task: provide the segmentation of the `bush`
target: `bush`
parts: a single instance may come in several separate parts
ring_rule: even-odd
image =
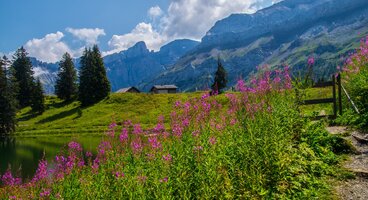
[[[368,65],[368,36],[364,39],[362,39],[360,47],[356,53],[352,54],[350,58],[347,61],[345,66],[344,66],[342,75],[343,79],[343,84],[345,84],[348,91],[359,110],[360,114],[357,118],[353,123],[360,128],[367,128],[368,126]]]

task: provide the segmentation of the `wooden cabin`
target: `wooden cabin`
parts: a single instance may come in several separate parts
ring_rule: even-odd
[[[129,88],[124,88],[120,89],[117,91],[115,92],[118,93],[140,93],[140,92],[137,88],[133,87],[127,87]]]
[[[166,94],[177,93],[177,91],[178,87],[174,85],[155,85],[151,88],[150,92],[154,94]]]

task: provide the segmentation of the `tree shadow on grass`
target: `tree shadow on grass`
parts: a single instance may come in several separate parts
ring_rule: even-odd
[[[18,118],[18,121],[27,121],[38,116],[39,114],[34,112],[31,110],[27,112],[23,114],[22,114],[20,118]]]
[[[70,110],[66,111],[64,111],[62,112],[46,118],[41,120],[36,123],[37,124],[41,124],[54,121],[57,120],[70,116],[78,112],[79,109],[80,111],[80,108],[78,107],[76,107]]]
[[[61,108],[66,106],[75,102],[74,100],[69,100],[69,101],[53,102],[51,102],[48,106],[48,107],[52,108],[50,107],[57,108]]]

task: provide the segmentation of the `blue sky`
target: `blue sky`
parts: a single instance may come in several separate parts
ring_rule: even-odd
[[[186,38],[200,40],[216,21],[234,13],[251,13],[260,8],[272,5],[273,0],[235,0],[229,1],[219,0],[104,0],[0,0],[0,22],[1,26],[0,43],[0,52],[7,54],[13,52],[19,47],[23,45],[31,55],[48,62],[56,62],[66,50],[75,57],[79,57],[84,47],[97,43],[104,55],[127,49],[139,41],[144,40],[149,49],[157,51],[163,45],[175,39]]]

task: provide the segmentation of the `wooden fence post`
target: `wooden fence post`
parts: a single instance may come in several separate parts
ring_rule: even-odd
[[[341,117],[342,113],[342,97],[341,82],[341,76],[339,73],[337,77],[338,86],[338,90],[339,106],[339,114]]]
[[[333,87],[333,111],[334,115],[333,116],[335,120],[337,117],[337,109],[336,94],[336,79],[335,75],[332,75]]]

